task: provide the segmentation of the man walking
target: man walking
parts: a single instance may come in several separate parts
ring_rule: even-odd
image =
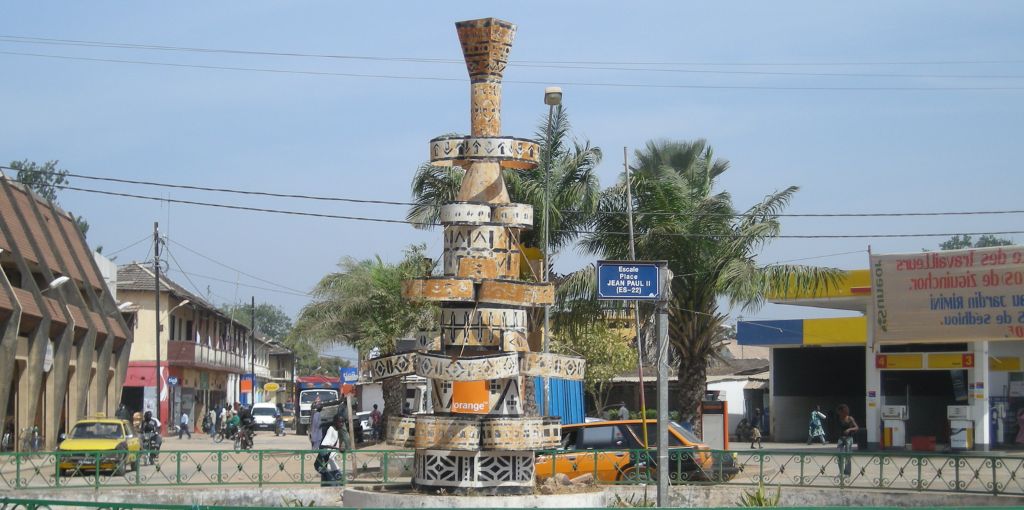
[[[183,411],[180,420],[180,424],[178,432],[178,437],[180,441],[183,435],[188,435],[189,439],[192,439],[191,434],[189,428],[189,417],[187,413]]]
[[[370,416],[371,425],[372,429],[371,433],[373,440],[377,441],[381,440],[382,424],[382,414],[378,408],[378,404],[374,404]]]
[[[320,404],[316,404],[310,419],[309,430],[309,436],[311,445],[311,449],[319,450],[323,440],[323,430],[320,424],[322,407]]]

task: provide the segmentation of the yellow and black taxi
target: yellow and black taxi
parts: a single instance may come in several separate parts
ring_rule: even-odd
[[[113,418],[95,417],[78,421],[58,446],[59,467],[62,472],[71,473],[85,471],[107,471],[117,474],[122,474],[134,466],[141,447],[141,442],[130,421]]]
[[[571,478],[590,473],[598,482],[638,481],[653,480],[656,467],[657,425],[655,420],[637,420],[600,421],[563,425],[561,443],[557,453],[539,453],[536,462],[536,475],[541,481],[561,472]],[[738,471],[733,453],[713,451],[691,432],[675,422],[669,422],[669,478],[674,481],[725,481],[734,477]],[[648,435],[649,453],[644,454],[643,435],[645,423]]]

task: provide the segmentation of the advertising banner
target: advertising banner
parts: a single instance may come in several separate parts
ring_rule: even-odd
[[[1005,246],[988,248],[871,256],[870,262],[875,313],[873,326],[875,343],[883,343],[1000,340],[1024,339],[1024,247]]]
[[[486,414],[490,412],[490,403],[488,385],[488,381],[483,380],[479,381],[453,381],[453,388],[452,413],[476,414]]]

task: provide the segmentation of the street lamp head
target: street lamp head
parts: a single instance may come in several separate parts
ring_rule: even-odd
[[[545,93],[544,100],[545,104],[551,106],[555,106],[560,104],[562,99],[562,91],[560,87],[545,87]]]
[[[130,307],[134,305],[134,303],[130,301],[127,301],[122,303],[117,306],[118,310],[123,312],[124,311]]]
[[[178,309],[183,307],[190,303],[190,299],[186,299],[182,301],[177,305],[170,309],[168,313],[169,315]]]
[[[48,284],[48,289],[46,290],[54,289],[70,281],[70,277],[66,276],[61,276],[56,278]]]

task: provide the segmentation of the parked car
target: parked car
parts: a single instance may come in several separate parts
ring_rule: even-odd
[[[556,453],[538,453],[535,471],[537,478],[542,481],[561,472],[572,478],[591,472],[598,481],[610,482],[634,479],[655,479],[656,465],[657,425],[655,421],[647,420],[649,454],[643,455],[643,422],[639,420],[609,420],[563,425],[561,444]],[[735,454],[727,452],[714,452],[691,432],[674,422],[669,423],[669,463],[670,475],[674,480],[723,481],[731,479],[739,472],[735,460]]]
[[[119,475],[133,468],[141,448],[141,441],[129,421],[118,419],[98,417],[78,421],[59,445],[58,466],[62,473],[73,473],[87,471],[107,471]]]

